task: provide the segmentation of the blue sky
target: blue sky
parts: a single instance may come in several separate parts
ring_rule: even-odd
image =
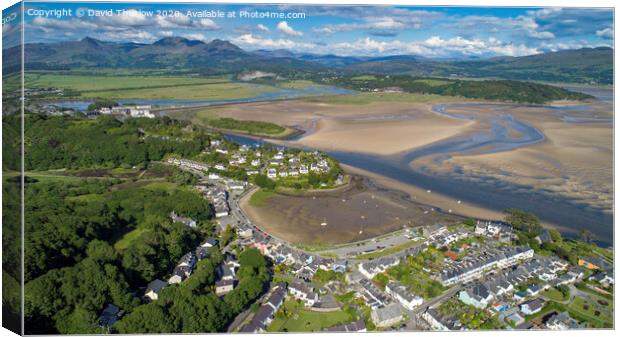
[[[485,57],[503,55],[515,56],[528,55],[554,50],[613,45],[613,13],[612,9],[576,8],[511,8],[360,6],[238,5],[183,4],[55,3],[26,3],[25,15],[26,29],[26,42],[52,42],[66,40],[78,40],[86,36],[109,41],[151,43],[164,37],[180,36],[207,42],[216,38],[228,40],[247,50],[268,49],[288,49],[295,52],[363,56],[409,54],[430,57]],[[284,17],[257,18],[238,18],[242,12],[275,13]],[[219,11],[226,13],[235,13],[236,17],[201,17],[204,11]],[[7,33],[12,27],[2,27]]]

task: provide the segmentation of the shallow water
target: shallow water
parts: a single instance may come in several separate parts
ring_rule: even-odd
[[[488,153],[513,150],[517,148],[534,144],[544,140],[543,132],[516,118],[508,112],[515,105],[499,104],[484,104],[486,109],[490,106],[493,113],[485,117],[490,119],[489,128],[468,136],[456,136],[401,155],[387,156],[331,151],[326,152],[342,163],[384,176],[404,183],[427,189],[464,202],[497,211],[513,207],[533,212],[539,216],[542,220],[565,228],[564,232],[573,235],[581,229],[586,228],[592,231],[601,244],[608,245],[613,243],[613,216],[598,209],[594,209],[566,197],[554,196],[537,191],[530,186],[513,184],[490,177],[477,177],[476,181],[465,179],[456,179],[450,175],[442,175],[432,172],[414,170],[410,165],[411,161],[427,156],[432,156],[437,160],[443,160],[454,154]],[[474,108],[481,106],[480,102],[459,104],[438,105],[432,108],[437,113],[454,118],[473,120],[479,118],[479,112],[474,115]],[[551,109],[560,119],[566,122],[583,122],[580,120],[572,121],[576,112],[582,113],[592,111],[587,104],[577,107],[555,107]],[[248,137],[227,135],[228,139],[248,145],[262,144],[266,141],[253,139]],[[609,97],[604,90],[597,90],[603,99]],[[599,101],[592,104],[606,104],[610,106],[609,102]],[[307,147],[294,146],[308,150],[315,150]]]

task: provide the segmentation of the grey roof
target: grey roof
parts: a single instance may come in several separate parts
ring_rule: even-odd
[[[218,240],[210,237],[208,238],[207,238],[203,244],[206,243],[207,243],[213,246],[216,246],[219,242]]]
[[[479,299],[484,299],[488,298],[490,294],[489,290],[484,284],[480,283],[476,283],[472,289],[471,294],[472,294]]]
[[[539,309],[543,307],[544,306],[544,302],[542,299],[538,298],[531,300],[522,304],[522,306],[527,304],[531,311],[534,311]]]
[[[239,330],[240,333],[252,333],[256,332],[259,328],[254,325],[253,322],[250,322],[250,323],[243,325]]]
[[[161,280],[157,279],[148,284],[147,286],[146,293],[152,291],[156,293],[159,293],[162,289],[166,287],[167,283]]]
[[[216,282],[215,281],[215,286],[218,287],[233,285],[234,285],[234,280],[221,280]]]
[[[379,321],[391,320],[400,316],[402,316],[402,313],[399,305],[395,303],[393,303],[381,308],[375,309],[376,315]]]
[[[254,316],[251,322],[254,326],[261,327],[265,327],[266,322],[274,313],[274,309],[269,306],[264,305],[259,308],[259,309]]]
[[[99,318],[99,323],[101,326],[105,326],[105,327],[113,325],[118,319],[120,315],[120,309],[116,306],[112,304],[108,304],[108,305],[103,311],[100,317]]]
[[[277,288],[279,289],[275,290],[269,298],[267,302],[277,308],[284,300],[286,294],[284,289],[282,288]]]

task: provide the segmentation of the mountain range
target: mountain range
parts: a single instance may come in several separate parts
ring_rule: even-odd
[[[287,50],[268,50],[246,51],[229,42],[217,39],[207,43],[179,37],[167,37],[150,44],[106,42],[87,37],[81,40],[55,43],[42,43],[24,44],[26,70],[41,70],[45,69],[68,70],[100,68],[127,68],[164,71],[173,73],[196,72],[207,74],[237,73],[242,71],[259,70],[281,73],[296,72],[318,73],[331,72],[381,74],[405,74],[418,76],[502,78],[506,79],[611,84],[613,80],[613,49],[605,47],[558,51],[520,57],[499,57],[476,60],[441,60],[412,55],[396,55],[380,57],[361,57],[297,53]],[[3,62],[5,73],[19,70],[20,46],[3,50]]]

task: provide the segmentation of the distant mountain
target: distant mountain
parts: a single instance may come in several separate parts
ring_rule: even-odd
[[[408,59],[404,58],[376,60],[354,64],[348,67],[349,71],[383,74],[404,74],[426,76],[485,77],[519,80],[537,80],[542,81],[596,83],[609,84],[613,83],[613,49],[605,47],[587,48],[575,50],[567,50],[520,57],[498,57],[482,60],[450,60]]]
[[[199,72],[212,74],[253,71],[275,72],[281,74],[289,72],[301,72],[314,73],[322,71],[379,74],[400,74],[443,77],[482,77],[508,79],[611,84],[613,80],[613,49],[605,47],[553,52],[521,57],[499,57],[484,59],[430,59],[413,55],[398,55],[378,57],[353,57],[292,52],[286,49],[246,51],[229,42],[217,39],[208,43],[179,37],[167,37],[150,44],[107,42],[88,37],[81,40],[56,43],[37,43],[25,45],[26,68],[30,70],[44,69],[111,68],[155,69],[171,72]],[[19,70],[20,46],[4,50],[3,69],[15,71]]]
[[[208,43],[196,40],[191,40],[179,37],[166,37],[151,44],[119,43],[101,41],[88,37],[79,41],[65,42],[47,44],[39,43],[25,45],[25,52],[26,68],[30,70],[45,69],[106,68],[121,68],[158,69],[178,72],[185,71],[199,71],[212,74],[253,70],[278,71],[300,70],[305,71],[315,70],[322,67],[317,64],[307,62],[293,58],[262,56],[247,52],[230,42],[216,39]],[[19,46],[4,50],[4,67],[12,67],[14,62],[19,62],[19,58],[10,56],[20,52]]]

